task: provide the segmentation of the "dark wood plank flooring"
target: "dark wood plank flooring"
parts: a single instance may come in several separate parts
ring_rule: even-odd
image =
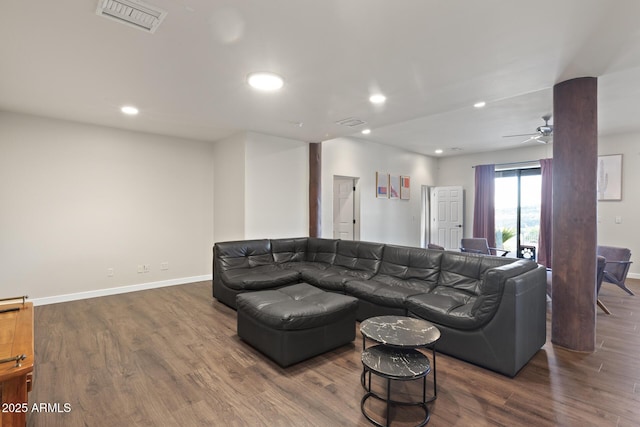
[[[279,368],[236,336],[236,312],[212,299],[210,281],[192,284],[37,307],[35,311],[35,337],[36,361],[34,389],[30,394],[30,404],[60,403],[60,411],[50,406],[48,411],[29,413],[29,426],[349,426],[370,426],[360,411],[361,338],[359,332],[354,343],[285,369]],[[613,285],[604,284],[599,297],[614,314],[608,316],[597,309],[597,351],[590,354],[572,352],[547,343],[514,380],[444,355],[437,359],[438,399],[429,405],[432,412],[429,426],[640,426],[640,280],[631,280],[627,283],[639,296],[629,296]],[[415,424],[421,414],[416,408],[393,410],[397,426]],[[400,383],[393,391],[396,395],[418,391],[417,384]],[[374,402],[369,407],[372,413],[383,415],[383,406]],[[71,404],[71,411],[66,414],[62,408],[63,403]]]

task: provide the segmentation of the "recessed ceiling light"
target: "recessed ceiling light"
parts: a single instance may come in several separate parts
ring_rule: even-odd
[[[474,106],[476,108],[481,108],[485,106],[486,106],[486,102],[482,101],[475,103]]]
[[[386,97],[382,94],[373,94],[375,95],[371,95],[369,99],[371,103],[376,104],[382,104],[386,101]]]
[[[371,129],[364,129],[360,132],[363,134],[367,135],[371,133]]]
[[[138,108],[137,108],[133,106],[124,106],[122,107],[121,108],[121,112],[128,115],[137,115],[139,112]]]
[[[444,152],[443,151],[442,149],[436,149],[435,152],[436,154],[440,154]]]
[[[283,78],[276,74],[268,72],[256,72],[248,75],[247,80],[250,86],[256,89],[264,91],[274,91],[278,90],[283,87],[284,82]]]

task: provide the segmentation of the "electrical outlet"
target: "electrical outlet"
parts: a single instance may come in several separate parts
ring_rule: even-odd
[[[146,273],[150,272],[150,265],[148,264],[144,264],[143,267],[143,272]]]
[[[113,277],[114,275],[114,268],[107,268],[107,277]]]
[[[168,270],[169,268],[169,263],[167,262],[163,262],[161,263],[160,264],[160,270]]]
[[[142,265],[138,265],[137,268],[137,272],[139,273],[143,273],[144,271],[144,266]]]

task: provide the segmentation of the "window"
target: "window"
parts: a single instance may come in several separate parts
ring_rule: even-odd
[[[511,251],[507,256],[535,259],[538,241],[540,218],[541,188],[541,171],[539,167],[530,168],[495,171],[495,216],[496,246]]]

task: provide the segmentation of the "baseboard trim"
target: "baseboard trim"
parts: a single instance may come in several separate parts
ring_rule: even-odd
[[[164,287],[187,284],[202,281],[211,280],[211,275],[204,275],[189,277],[172,279],[161,281],[132,285],[110,288],[54,296],[30,299],[34,306],[45,305],[99,297],[139,291]],[[628,277],[634,279],[640,279],[640,274],[636,273],[628,273]]]
[[[54,296],[30,299],[34,306],[45,305],[86,299],[98,297],[139,291],[177,285],[192,283],[202,281],[211,280],[211,275],[198,276],[179,278],[147,283],[109,288]]]

